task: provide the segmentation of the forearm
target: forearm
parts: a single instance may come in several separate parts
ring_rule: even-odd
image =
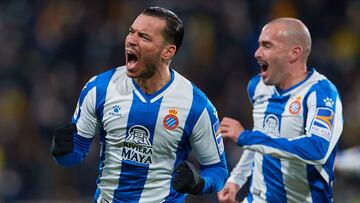
[[[221,157],[221,161],[219,163],[210,165],[201,165],[200,168],[200,173],[202,177],[204,180],[204,186],[201,192],[203,194],[209,193],[216,192],[220,191],[223,188],[226,181],[228,177],[228,171],[225,158],[225,157],[224,153]]]
[[[255,152],[251,150],[244,150],[243,154],[242,154],[240,159],[236,166],[232,169],[230,176],[227,181],[230,182],[237,184],[240,188],[245,184],[252,172],[252,169],[254,161],[254,156]]]
[[[291,159],[295,159],[300,160],[309,164],[323,164],[329,147],[329,142],[322,138],[315,135],[305,135],[301,136],[296,139],[290,140],[286,138],[277,138],[271,137],[259,131],[251,131],[247,130],[241,133],[237,141],[238,145],[246,149],[254,150],[263,154],[268,154],[280,158]]]
[[[90,148],[90,147],[92,140],[91,138],[86,138],[81,136],[77,134],[74,134],[73,140],[74,146],[73,151],[70,153],[62,156],[54,157],[58,164],[65,167],[70,167],[75,165],[81,162],[86,156]]]

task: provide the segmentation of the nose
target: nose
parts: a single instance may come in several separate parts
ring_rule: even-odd
[[[126,44],[131,45],[136,45],[137,41],[137,39],[136,34],[132,33],[129,33],[126,38]]]
[[[258,47],[254,54],[254,57],[257,59],[261,58],[263,54],[262,51],[261,47]]]

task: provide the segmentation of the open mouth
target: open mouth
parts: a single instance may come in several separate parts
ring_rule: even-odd
[[[261,70],[261,74],[267,73],[266,72],[268,69],[268,64],[265,62],[258,62],[260,66]]]
[[[127,51],[126,54],[126,61],[127,61],[126,65],[128,68],[132,68],[135,67],[138,61],[138,56],[135,54],[131,52]]]

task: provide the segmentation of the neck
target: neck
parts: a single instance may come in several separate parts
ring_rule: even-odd
[[[136,78],[135,81],[140,87],[144,93],[148,94],[152,94],[157,91],[161,89],[163,87],[170,81],[171,77],[171,75],[169,67],[164,68],[166,69],[161,70],[157,70],[152,77],[148,78]]]
[[[284,78],[284,82],[277,87],[281,88],[279,89],[286,90],[291,87],[301,82],[306,79],[308,73],[305,65],[304,65],[300,68],[295,69],[287,74],[285,80]]]

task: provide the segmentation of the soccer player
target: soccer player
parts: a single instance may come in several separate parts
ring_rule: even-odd
[[[125,51],[126,65],[102,73],[90,79],[81,92],[71,124],[59,128],[54,131],[54,139],[52,149],[52,153],[58,163],[63,166],[72,166],[79,163],[85,158],[94,136],[99,134],[101,142],[101,153],[97,183],[97,189],[94,196],[94,202],[146,202],[150,203],[159,202],[183,202],[188,194],[200,194],[216,192],[222,189],[228,174],[221,134],[219,134],[219,121],[216,110],[206,96],[190,82],[170,67],[170,63],[182,42],[184,33],[183,22],[171,11],[158,7],[149,7],[140,14],[129,28],[129,32],[125,40]],[[192,149],[200,167],[200,174],[190,162],[186,161]]]
[[[239,121],[226,117],[222,119],[220,126],[223,137],[229,138],[244,149],[241,159],[232,172],[223,190],[217,194],[220,202],[236,202],[235,195],[250,176],[251,180],[250,192],[243,202],[269,202],[273,203],[292,202],[333,202],[333,196],[332,186],[334,179],[334,163],[338,142],[343,126],[342,106],[337,89],[325,76],[319,73],[314,69],[308,69],[306,64],[311,47],[311,38],[308,29],[300,20],[292,18],[280,18],[272,21],[264,26],[259,38],[259,47],[255,53],[255,57],[260,65],[260,74],[251,79],[248,86],[248,94],[253,106],[253,117],[254,125],[252,130],[245,130]]]

